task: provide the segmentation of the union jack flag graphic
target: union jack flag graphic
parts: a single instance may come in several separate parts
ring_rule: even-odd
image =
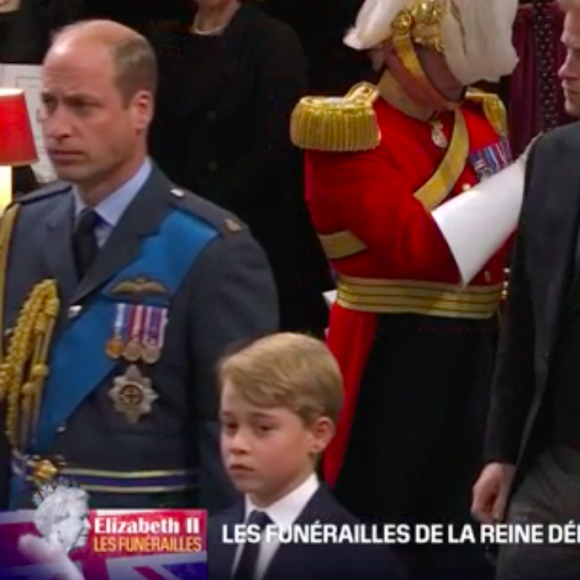
[[[199,551],[169,553],[160,550],[137,553],[130,553],[119,551],[100,552],[95,550],[95,531],[93,527],[86,545],[69,553],[70,560],[77,566],[83,580],[207,580],[207,556],[205,544],[205,513],[195,510],[149,510],[131,511],[91,510],[90,515],[91,523],[99,517],[108,517],[124,521],[140,518],[144,520],[157,521],[161,518],[174,517],[183,521],[195,514],[196,518],[202,517],[201,531],[204,537]],[[33,563],[19,549],[18,539],[28,534],[39,536],[33,522],[34,510],[0,513],[0,580],[65,580],[68,576],[60,563]]]

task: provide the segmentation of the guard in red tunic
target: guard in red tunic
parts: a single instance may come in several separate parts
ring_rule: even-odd
[[[292,115],[293,142],[306,150],[306,197],[316,230],[337,277],[337,295],[331,311],[328,343],[343,369],[346,387],[346,402],[335,440],[324,460],[324,475],[341,502],[351,511],[366,519],[411,522],[465,522],[469,519],[470,491],[478,470],[506,260],[507,232],[499,227],[504,180],[490,177],[512,169],[505,112],[499,97],[468,87],[481,80],[494,81],[512,71],[518,61],[511,43],[511,30],[518,0],[367,0],[345,42],[356,49],[369,50],[381,75],[377,85],[358,84],[343,98],[306,97]],[[439,223],[435,212],[488,182],[494,185],[485,198],[486,216],[469,213],[481,201],[472,196],[464,211],[480,231],[481,220],[488,220],[489,239],[464,237],[457,244],[455,223]],[[437,557],[421,559],[419,569],[446,570]],[[522,194],[522,170],[511,180],[512,201]],[[458,256],[479,267],[466,281]],[[447,240],[447,227],[454,244]]]

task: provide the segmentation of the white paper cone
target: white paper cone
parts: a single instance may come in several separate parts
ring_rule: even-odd
[[[323,296],[325,301],[329,309],[330,309],[336,300],[337,296],[337,292],[336,290],[333,290],[325,292],[324,291]]]
[[[523,198],[524,178],[524,163],[515,163],[481,183],[472,189],[441,205],[432,214],[448,244],[460,272],[463,285],[467,285],[481,270],[489,260],[502,246],[517,227]]]

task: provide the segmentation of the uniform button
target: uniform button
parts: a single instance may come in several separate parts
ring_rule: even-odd
[[[217,118],[217,113],[214,111],[209,111],[207,115],[207,119],[210,121],[215,121]]]
[[[185,194],[183,190],[178,188],[174,188],[170,190],[173,196],[180,198],[183,198]]]
[[[60,434],[66,432],[66,425],[60,425],[57,429],[57,433]]]
[[[69,319],[73,319],[77,317],[81,312],[82,310],[82,306],[78,305],[73,305],[69,307],[68,312],[68,317]]]
[[[491,274],[490,272],[486,270],[484,273],[484,279],[486,283],[492,282],[491,281]]]
[[[218,161],[213,160],[208,163],[208,167],[210,171],[217,171],[217,170],[219,166],[217,162]]]

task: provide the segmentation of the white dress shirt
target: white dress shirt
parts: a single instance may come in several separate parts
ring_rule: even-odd
[[[267,508],[259,508],[252,503],[247,495],[245,499],[245,522],[254,510],[265,512],[276,526],[282,531],[289,529],[295,522],[318,489],[320,484],[316,475],[312,475],[291,492]],[[279,541],[273,540],[271,542],[261,541],[256,570],[256,580],[262,579],[279,546]],[[232,571],[236,570],[244,545],[240,544],[237,549]]]

